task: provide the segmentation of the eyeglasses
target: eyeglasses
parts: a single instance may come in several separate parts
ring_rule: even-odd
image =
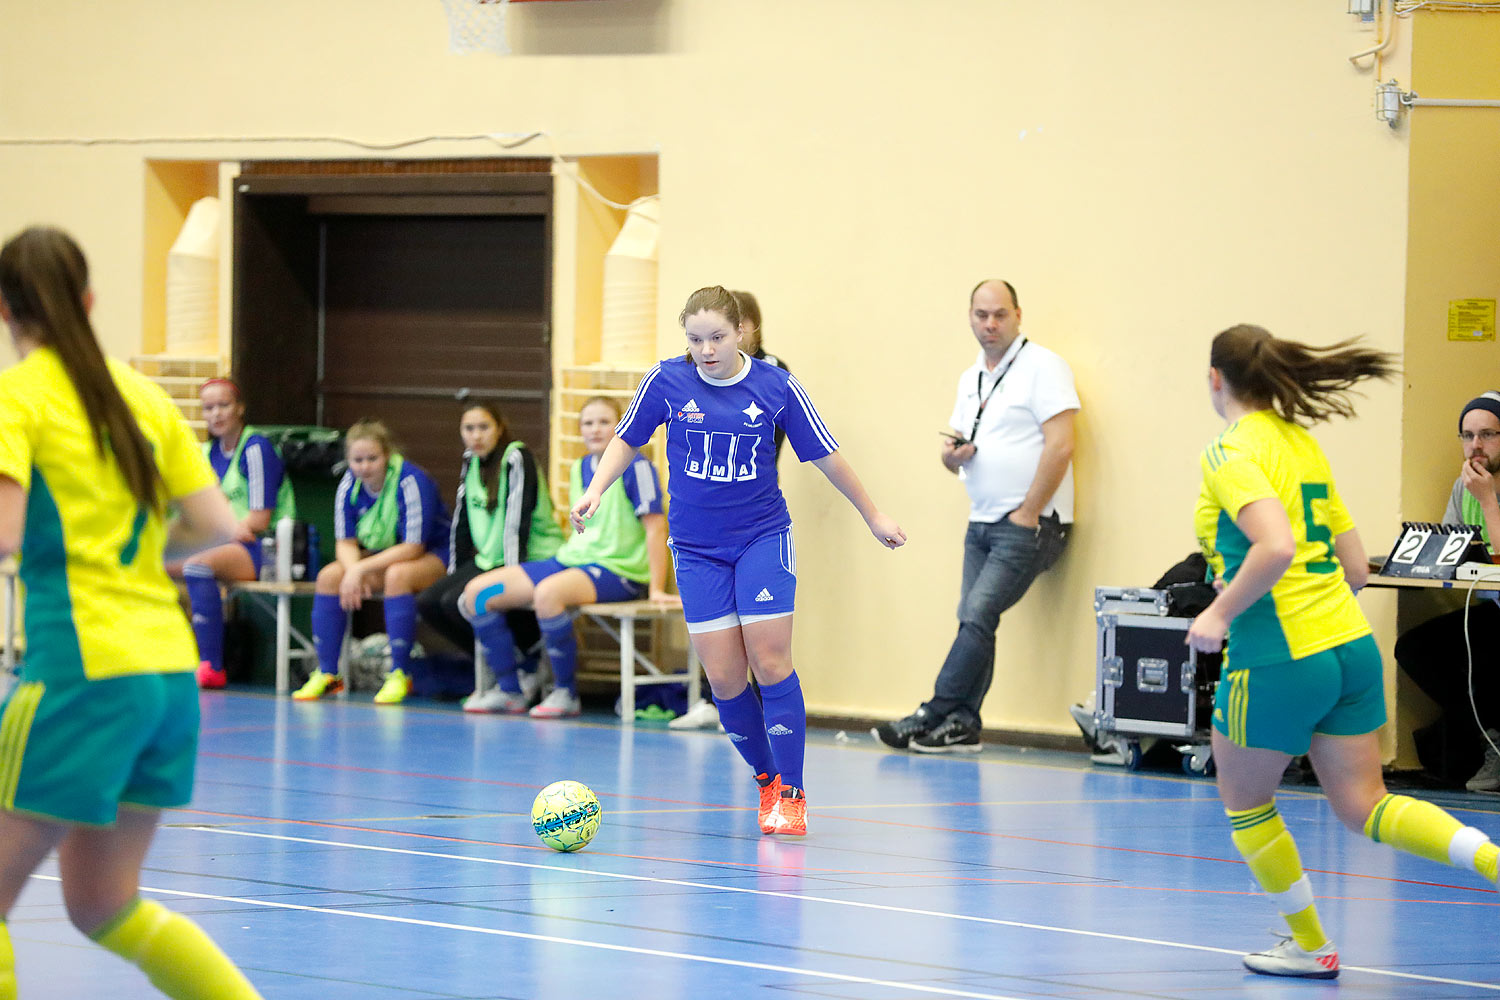
[[[1500,438],[1500,430],[1493,430],[1488,429],[1477,432],[1463,431],[1458,432],[1458,437],[1463,444],[1471,444],[1477,439],[1481,442],[1487,445]]]

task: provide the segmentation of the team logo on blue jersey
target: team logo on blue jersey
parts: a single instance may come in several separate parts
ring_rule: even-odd
[[[705,420],[705,415],[700,409],[694,399],[690,398],[688,402],[677,412],[677,419],[689,423],[701,423]]]
[[[758,418],[766,412],[759,408],[753,399],[749,406],[742,411],[750,418],[744,425],[750,428],[757,428],[761,426]]]

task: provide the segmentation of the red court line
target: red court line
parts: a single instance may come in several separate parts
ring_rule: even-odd
[[[200,751],[199,756],[228,760],[285,765],[430,780],[540,790],[544,785],[497,780],[355,766],[351,765],[304,761],[205,751]],[[741,808],[730,804],[700,802],[606,792],[595,792],[601,798],[611,798],[707,808]]]
[[[1120,846],[1094,844],[967,829],[941,827],[835,814],[820,814],[820,819],[840,819],[849,822],[890,826],[934,832],[954,833],[1051,845],[1140,854],[1177,859],[1244,865],[1244,860],[1237,858],[1211,857]],[[1383,882],[1488,893],[1496,893],[1496,889],[1444,883],[1424,880],[1402,879],[1351,872],[1305,868],[1305,872],[1320,874],[1371,879]]]
[[[1031,885],[1094,889],[1114,888],[1144,891],[1213,894],[1245,897],[1263,895],[1257,891],[1211,890],[1197,888],[1133,886],[1114,880],[1083,880],[1073,881],[1005,879],[932,873],[912,873],[820,868],[801,865],[777,865],[716,859],[697,859],[639,855],[589,850],[590,856],[716,867],[740,868],[767,873],[837,875],[855,875],[949,882],[963,882],[1020,886]],[[188,807],[169,811],[259,822],[281,823],[479,846],[551,852],[546,846],[483,840],[309,820],[289,819],[217,812]],[[980,834],[1047,844],[1151,854],[1170,858],[1213,861],[1244,865],[1243,861],[1083,844],[1015,836]],[[1396,900],[1381,898],[1316,895],[1317,899],[1326,900],[1500,907],[1500,902],[1461,902],[1449,900]],[[1452,889],[1471,889],[1467,886],[1360,875],[1380,881]],[[881,821],[868,821],[940,832],[968,833],[975,832]],[[1312,869],[1306,870],[1321,874],[1352,874]],[[860,888],[877,889],[881,886],[865,886]]]
[[[1148,855],[1176,859],[1243,865],[1243,859],[1201,856],[1139,848],[1072,842],[1063,840],[898,822],[822,812],[821,818],[936,832],[953,833],[1050,845]],[[533,784],[326,763],[288,760],[266,757],[200,751],[200,756],[229,760],[276,764],[444,781],[530,789],[543,787]],[[1384,882],[1476,892],[1495,893],[1496,889],[1412,879],[1401,879],[1351,872],[1306,868],[1309,873],[1371,879]],[[602,797],[719,809],[737,809],[746,807],[603,792]],[[454,842],[508,846],[485,841],[475,841],[415,833],[410,836],[450,839]],[[267,817],[242,817],[262,821],[317,824],[313,821],[279,820]],[[693,862],[684,863],[723,864],[717,861]],[[335,828],[359,830],[366,828],[331,826]],[[370,832],[394,833],[371,828]],[[640,860],[672,860],[654,858]],[[946,804],[934,803],[935,808]],[[523,849],[551,849],[527,847]]]

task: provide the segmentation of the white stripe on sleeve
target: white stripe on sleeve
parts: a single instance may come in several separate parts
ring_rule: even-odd
[[[247,468],[248,496],[248,506],[253,510],[269,509],[272,505],[270,498],[266,497],[266,488],[261,448],[246,447],[243,452]]]
[[[525,488],[524,465],[524,455],[518,450],[512,453],[508,461],[510,467],[508,475],[509,485],[504,526],[504,561],[507,566],[519,565],[521,558],[519,537]]]
[[[349,537],[347,526],[347,514],[346,510],[352,485],[354,481],[353,472],[346,471],[339,484],[336,495],[335,504],[335,540]]]
[[[422,544],[424,540],[423,512],[420,489],[414,476],[404,476],[398,484],[406,508],[404,542]]]
[[[649,462],[643,458],[638,457],[633,465],[638,502],[635,510],[638,517],[651,513],[653,507],[657,502],[657,490],[655,477]]]
[[[619,422],[615,430],[616,436],[620,434],[635,418],[648,388],[660,371],[660,361],[647,374],[642,380],[624,415]]]
[[[788,382],[794,393],[817,437],[830,453],[838,449],[838,444],[826,427],[807,394],[805,390],[795,378],[789,375]]]

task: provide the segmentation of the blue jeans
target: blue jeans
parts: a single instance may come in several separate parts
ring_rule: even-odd
[[[936,680],[934,697],[923,706],[930,719],[939,720],[956,713],[976,726],[980,724],[979,710],[993,678],[996,632],[1001,614],[1017,602],[1039,574],[1051,566],[1062,552],[1066,539],[1060,520],[1054,515],[1042,518],[1036,530],[1017,525],[1006,516],[994,523],[970,522],[966,533],[962,586],[958,610],[959,630]]]

